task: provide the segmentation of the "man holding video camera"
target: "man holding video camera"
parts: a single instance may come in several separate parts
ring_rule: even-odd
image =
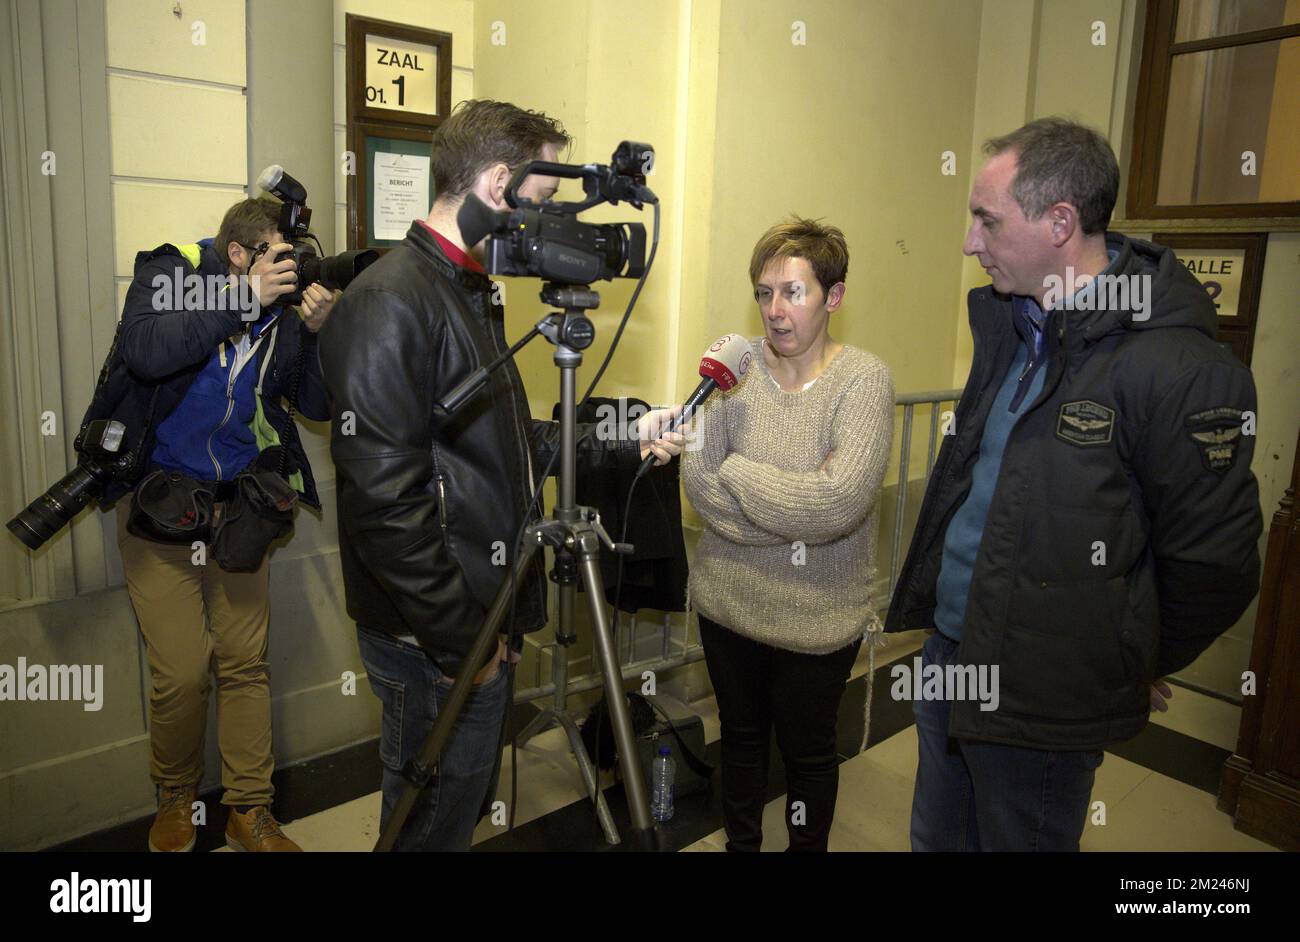
[[[505,102],[465,101],[434,131],[431,169],[438,194],[427,220],[415,220],[403,242],[359,277],[344,294],[321,339],[321,360],[333,415],[332,449],[338,488],[340,551],[349,615],[357,621],[360,651],[372,688],[383,704],[380,756],[383,764],[383,822],[387,823],[404,784],[401,771],[415,755],[444,705],[455,677],[471,670],[474,684],[436,769],[397,839],[396,850],[468,850],[476,822],[494,795],[508,691],[504,641],[484,665],[465,663],[492,599],[510,571],[517,535],[526,520],[538,514],[529,505],[537,480],[559,444],[559,424],[531,419],[523,384],[512,361],[492,373],[487,386],[452,416],[439,415],[433,406],[477,368],[506,351],[504,309],[480,262],[484,240],[467,245],[457,214],[470,193],[495,212],[506,208],[505,191],[515,171],[532,160],[554,161],[569,137],[556,120]],[[641,417],[635,435],[605,441],[579,433],[578,465],[586,471],[632,467],[652,452],[661,464],[680,452],[681,434],[660,432],[672,411],[659,410]],[[521,581],[509,630],[514,638],[546,622],[544,573],[541,554]],[[521,198],[549,200],[559,185],[555,177],[531,175],[518,187]]]
[[[151,775],[159,790],[159,810],[148,836],[152,851],[188,851],[196,842],[193,805],[202,773],[210,672],[215,672],[227,844],[238,851],[298,851],[271,814],[273,757],[267,636],[269,575],[266,554],[271,541],[289,529],[296,498],[319,509],[315,485],[292,419],[293,408],[315,421],[326,418],[327,406],[316,353],[316,335],[330,314],[334,293],[316,283],[305,288],[298,312],[281,301],[298,287],[294,258],[277,259],[292,248],[279,229],[280,203],[248,198],[228,208],[215,239],[187,245],[166,244],[138,255],[116,342],[86,421],[111,415],[142,441],[149,460],[128,504],[118,507],[118,539],[129,593],[145,640],[151,676],[150,711]],[[126,484],[112,483],[101,499],[105,507],[128,490]]]

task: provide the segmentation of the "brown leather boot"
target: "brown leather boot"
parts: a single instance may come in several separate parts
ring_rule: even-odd
[[[230,809],[226,831],[226,845],[235,851],[270,852],[301,852],[301,848],[284,834],[266,805],[252,807],[246,814],[239,814],[235,807]]]
[[[192,822],[192,803],[196,800],[197,790],[195,786],[163,786],[159,794],[159,809],[149,832],[148,844],[150,852],[190,852],[196,843],[196,829]]]

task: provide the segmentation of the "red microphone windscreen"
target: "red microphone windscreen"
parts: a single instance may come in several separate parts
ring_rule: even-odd
[[[729,390],[736,385],[748,370],[752,359],[752,351],[749,341],[740,334],[731,333],[721,337],[710,346],[702,358],[699,369],[700,375],[714,380],[721,390]]]

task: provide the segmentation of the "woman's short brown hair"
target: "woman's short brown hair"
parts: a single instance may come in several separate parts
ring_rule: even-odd
[[[751,284],[755,285],[768,263],[775,259],[802,258],[809,262],[826,296],[830,288],[846,278],[849,258],[846,241],[841,230],[833,226],[824,226],[819,221],[796,217],[772,227],[759,239],[753,251],[749,269]]]
[[[431,166],[436,196],[457,197],[468,191],[482,171],[496,163],[504,163],[513,171],[539,156],[543,146],[549,142],[562,149],[571,139],[559,121],[539,112],[522,109],[510,103],[481,99],[462,101],[433,133]]]

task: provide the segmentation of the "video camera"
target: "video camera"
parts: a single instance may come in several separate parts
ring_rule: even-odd
[[[264,169],[257,182],[258,187],[278,198],[283,204],[277,228],[292,245],[292,250],[278,254],[276,262],[293,257],[298,284],[294,291],[277,299],[280,304],[295,305],[302,303],[304,287],[316,282],[330,290],[342,290],[363,270],[378,259],[378,253],[372,250],[349,250],[333,256],[325,256],[318,240],[310,231],[311,209],[306,206],[307,194],[304,186],[276,163]],[[309,238],[315,243],[315,247],[305,240]]]
[[[603,202],[614,204],[624,200],[638,209],[658,199],[646,185],[646,174],[653,168],[654,150],[649,144],[623,141],[615,151],[609,165],[575,165],[532,160],[514,174],[504,197],[512,211],[495,213],[473,194],[468,195],[457,217],[466,244],[475,245],[485,236],[490,236],[486,251],[486,270],[491,274],[538,277],[560,285],[588,285],[595,281],[640,277],[646,268],[646,228],[638,223],[591,224],[577,221],[577,213]],[[586,200],[537,203],[518,196],[518,188],[533,173],[583,181]]]

